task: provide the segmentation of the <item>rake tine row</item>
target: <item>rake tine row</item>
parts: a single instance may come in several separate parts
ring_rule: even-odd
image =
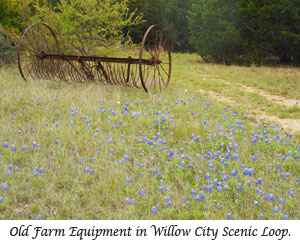
[[[129,56],[128,58],[115,58],[91,56],[64,55],[60,49],[58,41],[53,30],[45,24],[41,23],[37,23],[28,27],[23,34],[20,41],[18,51],[18,64],[21,75],[26,82],[27,79],[42,80],[42,79],[68,83],[81,83],[85,84],[92,83],[104,85],[120,85],[133,88],[143,88],[146,92],[160,90],[168,87],[171,75],[171,54],[169,44],[165,33],[159,26],[153,25],[146,32],[143,38],[139,58],[133,58]],[[65,47],[63,43],[65,51],[69,52]]]

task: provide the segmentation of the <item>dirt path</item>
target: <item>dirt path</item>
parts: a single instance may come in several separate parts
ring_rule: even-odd
[[[292,107],[296,105],[297,100],[295,99],[286,99],[285,97],[277,95],[270,94],[262,90],[257,88],[244,85],[240,83],[238,83],[234,86],[237,88],[238,88],[242,91],[246,92],[255,93],[259,94],[264,97],[269,101],[288,107]],[[233,83],[223,79],[210,78],[210,79],[222,82],[223,83],[229,85]],[[299,104],[300,106],[300,102],[299,100]]]
[[[281,127],[285,129],[289,132],[294,133],[300,132],[300,119],[281,119],[273,115],[268,115],[264,112],[255,109],[249,112],[253,115],[259,116],[261,118],[266,119],[266,120],[274,123],[278,123]],[[227,103],[233,105],[234,105],[238,102],[230,98],[219,94],[213,91],[206,91],[202,89],[200,89],[197,91],[209,94],[210,97],[218,101]],[[282,101],[282,103],[286,106],[285,104],[291,104],[290,100],[284,99],[288,101]],[[220,79],[216,79],[214,80],[218,80]],[[292,105],[295,105],[295,101],[294,104]],[[257,92],[256,89],[255,92]],[[272,98],[274,97],[273,95]]]

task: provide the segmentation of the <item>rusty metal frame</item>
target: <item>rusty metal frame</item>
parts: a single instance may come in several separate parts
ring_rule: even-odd
[[[58,40],[53,30],[47,25],[43,23],[36,23],[29,26],[24,32],[20,40],[17,53],[19,70],[22,77],[26,82],[28,77],[35,80],[45,79],[70,83],[95,83],[113,85],[121,85],[138,88],[143,88],[146,92],[151,91],[161,91],[169,86],[172,66],[170,46],[165,33],[160,26],[154,25],[148,28],[143,38],[139,54],[139,58],[133,58],[130,56],[127,58],[121,58],[90,56],[66,55],[61,52]]]

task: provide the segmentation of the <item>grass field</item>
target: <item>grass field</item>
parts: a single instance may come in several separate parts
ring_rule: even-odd
[[[300,217],[300,77],[300,69],[283,67],[244,67],[204,64],[197,55],[173,54],[173,74],[169,89],[161,94],[146,94],[141,90],[95,85],[70,85],[45,81],[24,83],[15,67],[8,66],[0,68],[0,219],[7,219],[232,219],[294,219]]]

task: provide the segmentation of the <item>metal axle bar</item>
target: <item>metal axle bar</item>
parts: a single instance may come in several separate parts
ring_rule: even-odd
[[[140,64],[139,59],[134,59],[130,57],[126,58],[114,58],[108,57],[88,56],[82,56],[58,54],[49,54],[42,52],[39,53],[35,56],[41,59],[49,58],[47,59],[59,59],[67,61],[84,61],[99,62],[118,63],[136,64]],[[152,58],[148,60],[144,59],[141,60],[141,64],[144,65],[153,65],[161,63],[162,62],[158,59],[154,59]]]

